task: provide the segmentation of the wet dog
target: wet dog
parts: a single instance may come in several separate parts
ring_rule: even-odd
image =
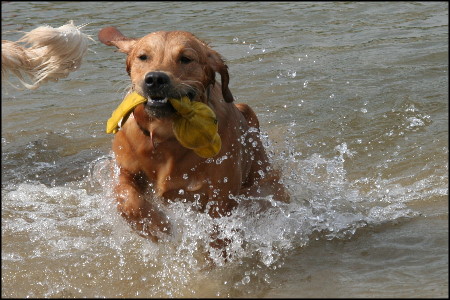
[[[108,27],[101,30],[98,35],[100,42],[110,46],[114,46],[127,55],[126,62],[126,70],[131,77],[132,91],[147,98],[147,102],[137,106],[122,128],[116,134],[113,141],[113,149],[120,171],[118,184],[116,188],[118,208],[126,220],[143,235],[156,241],[160,232],[169,233],[171,229],[169,221],[152,203],[152,197],[174,200],[181,198],[196,202],[199,210],[207,212],[213,218],[230,215],[232,211],[237,205],[236,196],[240,195],[260,197],[270,195],[276,200],[288,201],[289,197],[280,181],[280,174],[271,165],[259,136],[259,121],[253,110],[247,104],[235,104],[229,85],[229,77],[228,68],[221,55],[191,33],[182,31],[160,31],[151,33],[141,38],[130,38],[125,36],[114,27]],[[212,158],[202,158],[191,150],[182,146],[175,137],[172,127],[173,118],[176,112],[167,98],[179,98],[187,96],[190,101],[198,101],[206,104],[214,111],[218,122],[218,132],[222,141],[220,152]],[[216,74],[220,74],[220,85],[216,80]]]

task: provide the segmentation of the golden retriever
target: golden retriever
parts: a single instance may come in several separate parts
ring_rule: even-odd
[[[120,171],[118,184],[116,188],[118,209],[127,221],[144,236],[156,241],[161,232],[169,233],[171,228],[167,219],[155,206],[151,196],[174,200],[181,198],[197,202],[200,211],[206,211],[213,218],[229,215],[237,205],[236,196],[240,195],[260,197],[272,195],[275,200],[289,202],[289,196],[280,182],[280,173],[271,166],[259,136],[259,121],[253,110],[247,104],[234,104],[232,94],[229,88],[229,77],[228,68],[221,56],[202,41],[189,32],[179,31],[163,31],[153,32],[141,38],[130,38],[125,36],[114,27],[108,27],[101,30],[98,35],[100,41],[109,46],[114,46],[127,55],[126,62],[126,70],[131,78],[132,90],[147,98],[147,102],[136,107],[124,125],[115,135],[113,142],[113,149]],[[192,101],[199,101],[208,105],[216,113],[222,145],[220,152],[215,156],[208,159],[198,156],[193,150],[185,148],[175,138],[172,128],[174,109],[167,98],[179,98],[186,95]],[[221,76],[220,85],[215,78],[216,72]]]

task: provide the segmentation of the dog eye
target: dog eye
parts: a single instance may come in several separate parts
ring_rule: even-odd
[[[185,56],[181,56],[180,58],[180,62],[183,64],[187,64],[193,61],[192,60],[192,59],[189,58]]]
[[[144,54],[137,57],[139,58],[139,59],[143,61],[147,60],[148,58],[148,56]]]

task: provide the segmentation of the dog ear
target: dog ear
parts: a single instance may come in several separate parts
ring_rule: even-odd
[[[209,49],[209,51],[207,55],[208,57],[208,61],[213,70],[221,75],[221,79],[222,93],[225,101],[229,103],[233,102],[234,100],[233,96],[228,86],[229,82],[229,78],[228,67],[225,63],[221,56],[215,51],[211,49]]]
[[[114,27],[104,27],[98,34],[98,39],[103,43],[109,46],[116,46],[119,50],[121,52],[128,54],[131,50],[137,41],[137,39],[125,37],[119,30]]]

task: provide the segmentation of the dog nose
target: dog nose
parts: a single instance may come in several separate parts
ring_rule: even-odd
[[[168,87],[170,83],[170,79],[168,75],[166,73],[162,72],[150,72],[146,74],[145,79],[145,86],[146,86],[148,90],[157,92],[162,90]]]

